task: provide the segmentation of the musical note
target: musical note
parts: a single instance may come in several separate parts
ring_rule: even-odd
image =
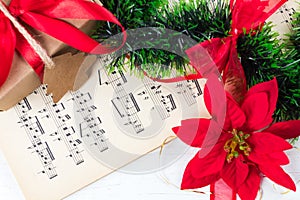
[[[171,102],[171,108],[168,107],[167,111],[170,112],[176,109],[177,108],[174,100],[172,94],[168,94],[170,95],[167,95],[167,99],[168,97],[170,104]]]
[[[295,8],[299,6],[297,2],[292,0],[288,0],[281,8],[279,8],[277,12],[272,15],[272,16],[267,20],[272,22],[276,25],[272,28],[276,31],[279,32],[280,36],[280,39],[282,39],[286,37],[286,34],[290,33],[294,27],[294,24],[290,23],[293,21],[293,16],[295,12]]]
[[[18,103],[19,107],[20,105],[22,109],[21,110],[22,113],[24,114],[28,111],[32,109],[30,103],[29,103],[27,98],[25,98],[20,102]]]
[[[177,94],[179,94],[183,96],[185,100],[186,103],[190,106],[194,105],[197,102],[195,98],[193,98],[193,93],[189,88],[189,83],[186,81],[178,83],[177,83],[176,87],[178,90],[177,89]]]
[[[71,119],[70,115],[62,113],[66,110],[66,109],[63,103],[57,104],[52,102],[51,96],[45,94],[45,90],[46,88],[45,86],[43,87],[38,89],[38,92],[41,96],[46,106],[45,110],[48,114],[55,124],[57,128],[57,131],[53,134],[51,135],[57,137],[58,142],[59,141],[63,141],[64,144],[67,148],[69,152],[68,153],[69,157],[73,159],[73,162],[77,165],[78,165],[84,162],[83,156],[81,154],[78,146],[76,146],[72,145],[76,138],[75,131],[73,127],[68,127],[66,124],[67,119]]]
[[[191,86],[188,88],[191,90],[196,89],[197,92],[196,92],[192,94],[194,98],[198,97],[199,96],[203,94],[201,93],[203,93],[199,83],[198,80],[192,80],[192,81],[195,85],[195,87]]]
[[[291,23],[293,19],[292,17],[295,12],[295,10],[296,9],[288,7],[286,4],[282,6],[278,11],[279,14],[280,12],[280,14],[282,18],[282,19],[281,23],[285,23],[287,27],[291,30],[292,29],[292,25]]]
[[[25,97],[18,105],[14,107],[16,112],[18,115],[20,121],[19,122],[24,129],[31,143],[31,146],[27,148],[34,151],[32,152],[37,154],[43,168],[42,173],[47,175],[49,179],[54,179],[57,175],[57,173],[54,166],[52,162],[53,161],[55,160],[54,156],[47,142],[43,141],[41,137],[45,132],[37,116],[30,116],[28,115],[28,111],[32,109],[27,99]]]
[[[132,93],[129,93],[130,98],[133,103],[136,110],[138,113],[140,110],[140,109],[135,99],[135,98]]]
[[[119,110],[119,106],[117,106],[117,103],[120,103],[119,98],[115,98],[111,100],[111,102],[116,110],[122,119],[125,115],[126,114],[122,114],[120,108]]]
[[[131,93],[128,94],[122,85],[127,83],[127,80],[123,73],[114,71],[110,74],[106,73],[107,78],[113,89],[117,97],[110,102],[112,102],[114,107],[122,119],[126,116],[127,121],[126,125],[131,125],[134,130],[137,134],[145,130],[140,119],[137,113],[141,110],[140,109],[137,103],[133,94]],[[131,123],[134,122],[135,120],[135,123]]]
[[[159,85],[155,85],[155,83],[151,80],[147,78],[144,78],[143,80],[144,86],[146,90],[154,105],[155,109],[159,114],[162,120],[164,120],[170,117],[170,115],[168,111],[167,113],[166,107],[167,106],[162,103],[161,98],[162,98],[160,94],[161,92],[161,86]]]
[[[107,150],[108,150],[108,145],[106,144],[106,140],[107,140],[104,135],[105,131],[99,126],[103,123],[102,122],[100,118],[95,116],[93,111],[97,109],[98,108],[94,105],[90,105],[89,103],[91,102],[92,98],[90,94],[91,93],[82,94],[84,93],[76,92],[72,92],[73,99],[84,121],[79,125],[80,129],[80,134],[81,138],[88,137],[92,137],[93,139],[93,145],[97,146],[99,152],[103,152]]]

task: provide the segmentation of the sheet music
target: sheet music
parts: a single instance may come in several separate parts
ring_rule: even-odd
[[[276,25],[272,29],[280,34],[280,38],[285,38],[287,33],[290,33],[293,28],[295,28],[293,24],[290,23],[293,21],[293,16],[297,9],[299,12],[299,0],[297,3],[297,0],[288,0],[285,4],[274,13],[274,14],[267,20],[272,22]]]
[[[116,71],[109,74],[104,68],[107,64],[100,57],[93,67],[90,79],[79,91],[69,93],[58,103],[53,103],[51,97],[46,94],[47,85],[43,85],[8,111],[0,113],[1,126],[0,131],[0,147],[10,166],[23,192],[26,199],[37,200],[43,199],[48,200],[61,199],[147,153],[161,145],[168,136],[172,135],[171,127],[180,125],[181,119],[203,116],[209,116],[204,108],[202,90],[205,83],[204,79],[174,83],[162,83],[154,82],[148,78],[138,78],[133,75]],[[153,166],[147,165],[150,169],[155,168],[158,163],[153,162]]]

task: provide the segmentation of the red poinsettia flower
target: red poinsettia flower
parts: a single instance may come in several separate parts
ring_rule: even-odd
[[[275,78],[274,80],[256,85],[249,90],[241,104],[237,104],[230,94],[227,94],[227,106],[226,117],[224,126],[219,127],[217,116],[214,116],[210,119],[200,118],[183,120],[181,126],[173,129],[177,136],[186,143],[194,147],[201,147],[201,149],[189,163],[186,168],[181,185],[182,189],[189,189],[200,188],[214,183],[222,178],[228,186],[239,195],[242,200],[254,200],[260,187],[261,173],[278,184],[295,191],[296,187],[289,175],[285,173],[281,166],[290,163],[284,151],[293,148],[285,139],[296,137],[300,135],[300,120],[294,120],[272,124],[272,115],[275,109],[278,94],[277,82]],[[211,111],[210,99],[206,87],[205,92],[205,101],[208,111]],[[219,137],[215,144],[208,142],[214,137]],[[200,154],[209,148],[211,150],[206,154]]]

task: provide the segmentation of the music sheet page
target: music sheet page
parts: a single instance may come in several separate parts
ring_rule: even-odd
[[[46,94],[47,85],[43,85],[9,111],[0,113],[1,128],[0,133],[0,147],[10,166],[23,192],[26,199],[35,200],[52,200],[61,199],[104,176],[149,152],[163,144],[166,139],[173,134],[171,128],[180,125],[180,119],[198,117],[200,115],[209,117],[203,105],[202,89],[205,83],[204,79],[171,83],[161,83],[155,82],[148,78],[136,78],[133,74],[114,71],[108,74],[102,66],[106,66],[101,59],[98,59],[92,69],[90,79],[79,91],[69,93],[58,103],[53,103],[51,96]],[[148,170],[154,170],[159,167],[158,156],[151,161],[140,163],[129,170],[133,171]]]

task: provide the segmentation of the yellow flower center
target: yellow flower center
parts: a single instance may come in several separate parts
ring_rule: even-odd
[[[232,129],[234,130],[229,133],[233,134],[233,137],[226,142],[224,146],[224,150],[227,152],[227,156],[226,158],[228,162],[231,162],[233,158],[237,158],[241,152],[243,154],[246,156],[249,156],[250,151],[251,153],[251,148],[247,142],[246,141],[250,136],[250,134],[246,134],[242,131],[238,131],[237,129]]]

